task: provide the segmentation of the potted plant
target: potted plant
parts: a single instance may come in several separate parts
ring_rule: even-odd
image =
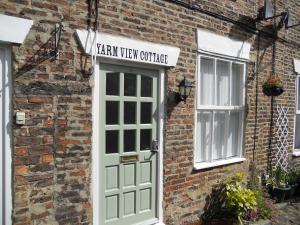
[[[287,176],[287,183],[290,185],[291,189],[289,194],[289,198],[290,198],[294,197],[296,190],[296,189],[298,185],[299,172],[295,169],[290,169],[292,170],[288,171]]]
[[[265,82],[264,82],[262,87],[263,89],[263,93],[268,96],[277,96],[281,95],[284,91],[283,87],[283,83],[282,82],[278,76],[269,76]]]
[[[283,202],[286,197],[289,193],[291,189],[290,185],[288,185],[287,180],[287,175],[285,171],[280,167],[277,167],[274,173],[268,180],[267,186],[268,186],[271,197],[275,199],[279,202]]]

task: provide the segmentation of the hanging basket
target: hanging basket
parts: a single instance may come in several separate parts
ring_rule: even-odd
[[[267,96],[277,96],[281,95],[284,91],[283,87],[269,86],[267,86],[263,85],[263,93]]]
[[[284,91],[283,87],[283,83],[282,82],[278,76],[269,76],[265,82],[264,83],[262,87],[263,89],[263,93],[267,96],[277,96],[281,95]]]

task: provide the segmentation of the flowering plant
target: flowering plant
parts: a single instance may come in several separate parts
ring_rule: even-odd
[[[263,89],[263,93],[268,96],[278,96],[284,92],[283,85],[283,84],[279,77],[277,76],[269,76],[265,82],[264,82],[262,87]]]
[[[283,86],[282,82],[278,76],[269,76],[265,82],[264,81],[263,87],[270,87],[283,88]]]

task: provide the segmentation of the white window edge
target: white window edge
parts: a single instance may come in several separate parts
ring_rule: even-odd
[[[216,167],[220,166],[225,165],[236,163],[242,162],[246,161],[246,158],[242,158],[238,157],[239,158],[234,158],[222,160],[220,160],[213,162],[194,163],[193,169],[195,170],[199,170],[209,168]],[[300,156],[300,153],[299,154]]]
[[[296,149],[295,147],[296,137],[296,117],[300,112],[298,109],[298,90],[300,87],[298,85],[298,79],[300,79],[300,75],[298,73],[295,80],[295,101],[296,99],[295,108],[296,108],[295,112],[294,121],[293,142],[293,156],[300,156],[300,149]],[[295,70],[297,73],[296,68],[296,63],[298,63],[299,67],[299,73],[300,71],[300,60],[296,60],[294,59]]]
[[[294,151],[292,155],[296,157],[299,157],[300,155],[300,149],[294,149]]]

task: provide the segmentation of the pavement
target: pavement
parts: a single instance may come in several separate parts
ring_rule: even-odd
[[[276,207],[278,210],[276,214],[276,220],[272,222],[272,225],[300,225],[300,200],[292,202],[276,204]]]

